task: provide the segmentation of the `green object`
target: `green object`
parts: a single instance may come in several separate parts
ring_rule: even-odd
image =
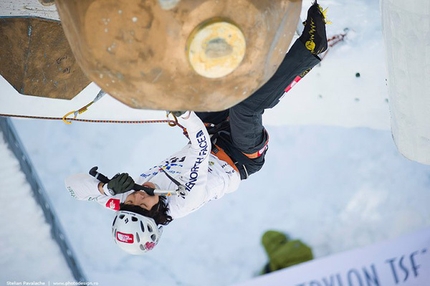
[[[170,111],[167,113],[171,113],[173,116],[178,117],[179,117],[185,113],[187,111]]]
[[[288,240],[287,236],[279,231],[269,230],[263,234],[262,243],[267,254],[269,259],[269,262],[263,270],[263,274],[281,269],[304,262],[308,261],[313,259],[312,249],[300,240]]]
[[[119,193],[124,193],[134,188],[134,180],[127,174],[129,173],[122,173],[114,176],[108,183],[108,188],[112,195],[121,194]]]

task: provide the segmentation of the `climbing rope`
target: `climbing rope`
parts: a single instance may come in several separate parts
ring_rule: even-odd
[[[108,123],[135,124],[139,124],[162,123],[168,123],[168,125],[172,127],[177,126],[183,129],[186,128],[177,122],[177,118],[172,115],[175,119],[145,120],[114,120],[90,119],[68,118],[68,120],[73,121],[79,122],[98,123]],[[6,114],[0,113],[0,117],[6,117],[17,118],[30,119],[53,120],[63,121],[63,117],[58,117],[36,116],[23,115],[11,114]]]
[[[163,123],[166,123],[172,127],[177,126],[181,128],[185,133],[185,127],[178,123],[177,117],[169,111],[166,115],[168,119],[154,120],[113,120],[105,119],[107,120],[99,119],[83,119],[77,118],[78,115],[84,113],[92,104],[96,102],[106,94],[103,90],[100,90],[96,97],[92,101],[81,108],[80,109],[71,111],[67,113],[62,117],[35,116],[28,115],[6,114],[0,113],[0,117],[5,117],[18,118],[29,119],[52,120],[60,120],[67,124],[71,124],[73,120],[77,122],[98,123],[106,123],[137,124]],[[169,115],[170,115],[174,118],[169,120]],[[73,114],[73,119],[68,117]]]

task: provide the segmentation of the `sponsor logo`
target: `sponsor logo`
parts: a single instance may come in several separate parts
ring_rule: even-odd
[[[156,243],[152,242],[146,242],[145,245],[145,249],[149,251],[150,250],[151,250],[155,247]]]
[[[301,76],[297,76],[285,89],[285,91],[284,89],[285,93],[292,89],[302,78]],[[283,97],[282,95],[281,99]]]
[[[116,235],[117,240],[124,243],[128,243],[130,244],[134,243],[134,238],[133,234],[129,234],[120,232],[118,231]]]
[[[112,198],[108,200],[105,205],[107,208],[118,211],[120,207],[120,200],[118,199],[112,199]]]
[[[208,153],[208,149],[209,145],[206,139],[204,132],[201,129],[196,135],[197,142],[200,149],[199,152],[199,157],[197,157],[194,163],[194,166],[190,169],[191,173],[190,173],[188,181],[185,185],[188,191],[191,191],[192,189],[195,185],[199,176],[200,165],[203,163]]]
[[[67,186],[67,189],[72,197],[74,198],[78,198],[77,197],[73,189],[69,186]]]
[[[258,157],[260,157],[268,148],[268,144],[266,143],[263,148],[258,151]]]

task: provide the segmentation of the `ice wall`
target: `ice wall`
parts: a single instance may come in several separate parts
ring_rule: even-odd
[[[400,153],[409,159],[424,164],[430,164],[430,2],[426,0],[405,1],[401,0],[381,0],[381,5],[383,32],[385,45],[391,119],[391,128],[394,140]]]

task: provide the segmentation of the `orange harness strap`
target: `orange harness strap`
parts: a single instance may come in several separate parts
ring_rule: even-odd
[[[235,170],[240,174],[240,173],[237,167],[232,160],[225,152],[224,150],[217,145],[214,145],[211,152],[214,155],[219,159],[226,162],[227,163]]]
[[[264,145],[261,149],[255,152],[250,154],[244,153],[243,154],[249,158],[251,159],[255,159],[260,157],[268,148],[269,139],[268,138]]]

